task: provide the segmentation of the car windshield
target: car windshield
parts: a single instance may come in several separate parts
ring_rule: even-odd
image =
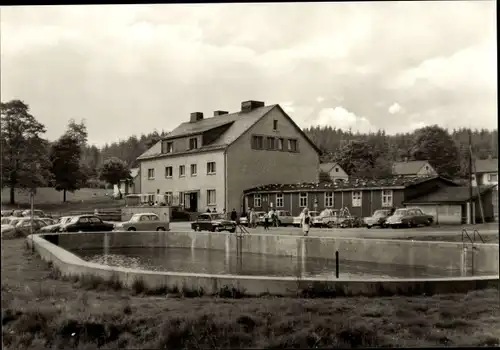
[[[211,219],[214,220],[219,220],[224,219],[224,216],[221,214],[211,214]]]
[[[375,211],[375,212],[373,216],[376,217],[381,217],[386,215],[388,213],[384,210],[379,210]]]
[[[140,220],[141,216],[140,214],[136,214],[132,216],[130,220],[130,222],[138,222]]]
[[[405,209],[397,209],[394,214],[394,216],[403,216],[407,214],[407,210]]]

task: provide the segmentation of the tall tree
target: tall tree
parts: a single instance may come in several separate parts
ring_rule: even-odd
[[[105,181],[112,185],[119,185],[120,180],[131,180],[131,175],[126,163],[122,160],[115,157],[113,157],[106,160],[103,164],[100,170],[100,178]],[[121,198],[121,192],[119,186],[118,186],[118,190]]]
[[[460,174],[460,170],[459,149],[450,135],[447,131],[437,125],[433,125],[418,129],[415,133],[414,141],[414,145],[411,151],[412,157],[416,160],[427,160],[434,168],[441,175],[452,178]]]
[[[353,140],[343,146],[336,155],[336,160],[347,173],[352,177],[373,178],[383,177],[391,174],[389,162],[384,162],[383,159],[377,150],[368,141],[362,140]]]
[[[44,125],[36,120],[36,119],[29,111],[29,106],[20,100],[14,100],[4,103],[0,103],[1,127],[1,131],[2,175],[2,187],[10,187],[10,203],[15,204],[15,188],[29,189],[33,191],[38,187],[45,185],[49,179],[47,156],[47,142],[40,136],[46,132]]]

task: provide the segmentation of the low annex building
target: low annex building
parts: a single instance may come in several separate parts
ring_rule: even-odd
[[[413,177],[399,176],[395,177],[374,180],[352,179],[345,181],[297,183],[293,184],[273,184],[251,188],[245,191],[245,209],[252,208],[258,211],[267,211],[272,207],[278,209],[289,210],[293,215],[297,215],[306,207],[312,210],[320,211],[326,208],[339,209],[347,208],[352,215],[360,217],[371,216],[375,210],[396,207],[403,207],[405,202],[436,191],[441,188],[450,187],[458,187],[457,183],[439,176],[417,176]]]
[[[147,194],[154,199],[157,194],[165,195],[172,205],[184,207],[187,211],[198,212],[215,209],[219,211],[243,210],[243,192],[246,188],[268,183],[280,182],[284,179],[291,181],[316,181],[319,167],[320,150],[278,104],[266,106],[263,101],[242,101],[240,110],[234,113],[223,111],[215,111],[213,117],[207,118],[200,112],[191,113],[190,119],[181,124],[138,158],[140,165],[140,186],[142,194]]]

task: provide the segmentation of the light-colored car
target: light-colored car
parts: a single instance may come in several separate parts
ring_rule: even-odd
[[[239,219],[239,224],[244,226],[248,226],[248,220],[247,216],[241,216]]]
[[[385,227],[385,223],[387,219],[390,215],[391,211],[390,209],[379,209],[381,210],[376,210],[372,216],[364,218],[364,224],[369,228],[376,226]]]
[[[9,224],[1,224],[1,232],[2,236],[6,235],[10,235],[16,233],[20,235],[28,236],[31,232],[31,226],[33,222],[33,232],[38,232],[42,227],[46,226],[45,222],[44,222],[38,218],[33,218],[33,220],[29,217],[25,217],[21,218],[16,218],[13,220],[11,220]]]
[[[275,213],[276,217],[277,215],[278,226],[286,226],[293,225],[294,219],[290,212],[285,210],[276,210]]]
[[[309,211],[309,214],[312,219],[312,225],[315,226],[319,223],[318,222],[320,213],[317,211]],[[302,214],[298,215],[300,216],[293,217],[293,225],[297,227],[299,227],[301,226],[302,218]]]
[[[157,214],[153,213],[139,213],[132,216],[129,221],[119,223],[115,225],[114,230],[117,231],[169,231],[169,222],[160,219]]]
[[[72,218],[72,216],[66,216],[59,218],[56,223],[42,227],[40,230],[41,233],[53,233],[58,232],[61,226],[70,222]]]
[[[322,226],[327,227],[332,227],[338,224],[341,220],[340,210],[336,209],[325,209],[320,215],[322,219]]]
[[[43,218],[47,217],[47,216],[44,211],[35,209],[33,211],[33,216],[36,217]],[[31,210],[29,209],[25,210],[24,210],[21,215],[24,217],[31,217]]]
[[[13,214],[13,210],[11,209],[4,209],[6,210],[1,210],[1,216],[4,217],[8,217],[12,215]]]
[[[261,211],[257,211],[255,212],[256,218],[256,224],[259,225],[263,225],[264,223],[264,217],[266,213],[266,212]]]

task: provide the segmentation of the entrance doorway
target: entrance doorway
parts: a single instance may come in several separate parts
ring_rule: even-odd
[[[198,193],[196,192],[193,192],[189,193],[189,210],[193,212],[197,212],[198,210]]]

